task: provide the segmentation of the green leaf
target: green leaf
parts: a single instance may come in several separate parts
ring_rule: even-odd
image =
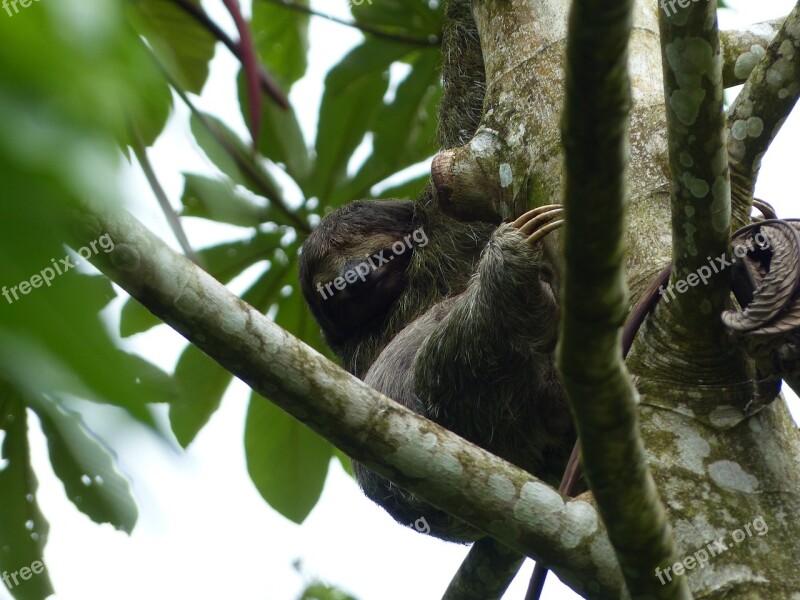
[[[389,104],[382,104],[374,116],[374,122],[371,126],[374,132],[373,151],[348,186],[346,192],[348,199],[366,196],[372,186],[402,170],[434,155],[438,147],[435,136],[437,127],[436,108],[441,97],[440,79],[437,67],[441,54],[435,50],[418,51],[411,61],[412,71],[398,87],[394,100]]]
[[[242,185],[251,191],[267,198],[281,197],[280,187],[269,172],[262,165],[254,154],[230,128],[223,122],[215,117],[201,113],[192,115],[190,123],[192,131],[199,145],[214,164],[235,183]]]
[[[259,56],[270,72],[284,88],[287,93],[293,84],[305,74],[307,67],[309,16],[298,11],[291,10],[273,3],[259,1],[253,3],[253,14],[251,23],[256,47]],[[295,4],[308,7],[308,0],[296,0]]]
[[[259,395],[252,393],[250,401],[245,430],[245,450],[249,474],[258,491],[270,506],[295,523],[302,523],[316,504],[322,491],[332,452],[332,446],[305,426]]]
[[[356,600],[356,598],[345,592],[322,583],[317,582],[310,585],[302,594],[299,600]]]
[[[24,405],[6,382],[0,380],[0,440],[2,451],[0,455],[0,541],[0,572],[18,572],[23,568],[35,566],[39,573],[31,575],[27,581],[19,580],[19,585],[13,588],[14,597],[18,600],[42,600],[54,593],[48,572],[35,563],[44,564],[43,553],[50,527],[35,500],[38,483],[30,462],[30,451],[27,435],[27,413]]]
[[[295,112],[293,108],[285,110],[276,105],[273,101],[262,95],[261,123],[258,138],[258,150],[264,157],[268,158],[284,169],[294,180],[302,190],[306,190],[312,166],[312,159]],[[246,124],[250,126],[251,115],[244,71],[240,69],[237,80],[238,97],[242,116]],[[255,6],[272,6],[264,2],[259,2]]]
[[[120,335],[124,338],[147,331],[155,326],[163,324],[162,320],[147,309],[139,302],[134,298],[129,298],[124,304],[121,312],[120,327]]]
[[[137,519],[138,512],[129,483],[117,468],[115,457],[110,449],[85,426],[79,415],[44,396],[29,396],[26,401],[39,417],[48,445],[50,460],[56,475],[64,485],[67,497],[81,511],[97,523],[110,523],[117,529],[131,534]]]
[[[130,19],[137,31],[147,39],[161,63],[168,66],[169,70],[185,90],[200,94],[209,74],[209,63],[214,54],[216,40],[213,35],[177,4],[171,0],[135,0],[126,4],[135,10],[129,11]],[[199,7],[200,0],[187,0]]]
[[[212,415],[219,407],[223,395],[232,379],[232,374],[215,362],[195,346],[189,345],[181,356],[175,371],[175,377],[181,389],[180,399],[170,405],[169,417],[172,430],[181,446],[185,448],[194,440],[197,434],[207,423]]]
[[[181,200],[185,208],[182,216],[192,216],[247,227],[254,227],[273,218],[269,206],[265,200],[247,197],[236,190],[232,182],[227,179],[215,179],[200,175],[184,173],[185,185]]]
[[[280,230],[268,232],[260,231],[247,239],[224,243],[201,251],[200,256],[209,273],[222,283],[227,283],[252,265],[260,261],[274,259],[275,252],[281,249],[281,239],[286,231]]]
[[[443,24],[443,17],[442,2],[438,2],[433,5],[427,0],[351,0],[350,5],[352,13],[358,23],[377,27],[387,32],[425,40],[432,36],[440,35]]]
[[[327,203],[334,190],[345,180],[348,161],[366,134],[373,115],[381,104],[389,83],[389,69],[392,63],[406,55],[412,50],[405,44],[368,39],[343,58],[328,74],[325,81],[325,91],[319,113],[320,117],[316,142],[317,161],[313,180],[308,195],[318,197]]]

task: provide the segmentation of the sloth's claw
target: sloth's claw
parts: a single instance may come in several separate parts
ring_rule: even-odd
[[[527,236],[526,243],[533,245],[539,241],[549,233],[560,227],[565,222],[561,218],[564,212],[561,205],[554,204],[540,207],[527,212],[516,219],[511,225],[519,230],[522,234]]]

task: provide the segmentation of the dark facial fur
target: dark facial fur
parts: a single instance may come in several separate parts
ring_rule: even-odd
[[[418,203],[395,200],[354,202],[329,214],[304,243],[299,268],[301,287],[305,298],[323,330],[327,341],[348,371],[362,378],[381,350],[405,326],[437,302],[464,290],[493,227],[486,224],[467,224],[439,215]],[[428,240],[423,247],[411,237],[412,247],[368,275],[366,283],[351,284],[325,300],[318,290],[316,284],[329,282],[355,264],[383,251],[386,257],[394,253],[384,251],[415,232],[420,230]]]

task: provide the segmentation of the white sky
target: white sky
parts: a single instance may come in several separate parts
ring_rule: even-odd
[[[34,458],[40,482],[39,502],[51,526],[45,561],[60,600],[198,599],[293,600],[314,577],[344,589],[362,600],[426,599],[439,598],[468,550],[399,527],[379,508],[366,499],[334,460],[320,503],[301,527],[288,521],[265,505],[246,473],[242,439],[248,388],[238,380],[224,397],[223,406],[185,454],[167,446],[143,431],[120,426],[109,441],[118,453],[122,467],[131,476],[140,510],[139,522],[130,538],[108,526],[97,526],[72,506],[50,468],[42,435],[34,430]],[[294,87],[291,98],[309,140],[313,137],[324,74],[361,37],[355,30],[312,18],[310,37],[312,45],[308,75]],[[765,158],[757,193],[774,204],[781,216],[798,216],[796,186],[792,181],[800,145],[800,111],[795,111]],[[179,102],[168,130],[150,154],[163,186],[176,206],[183,187],[182,171],[207,173],[212,167],[197,149],[187,125],[187,111]],[[245,137],[232,80],[237,65],[224,48],[218,47],[211,78],[198,105],[221,116]],[[133,213],[159,235],[178,248],[141,173],[128,168],[120,183]],[[171,371],[186,342],[165,325],[131,339],[127,346]],[[736,12],[722,11],[721,27],[733,28],[788,14],[793,0],[729,0]],[[242,236],[241,229],[185,219],[189,240],[198,248]],[[578,598],[551,574],[543,596],[548,600]],[[524,596],[533,563],[528,561],[505,598],[519,600]],[[346,0],[312,1],[313,7],[348,19]],[[233,34],[233,28],[219,0],[204,0],[207,10]],[[89,424],[110,410],[86,403]],[[116,329],[120,299],[107,312]],[[231,286],[236,293],[244,291],[247,273]],[[794,396],[789,400],[797,419],[798,400]],[[4,586],[0,585],[0,600],[6,597]],[[301,560],[300,573],[292,564]]]

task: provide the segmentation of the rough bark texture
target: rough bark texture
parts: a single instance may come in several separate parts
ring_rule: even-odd
[[[641,395],[642,437],[654,476],[676,534],[679,557],[693,557],[721,536],[730,549],[714,554],[703,564],[686,558],[684,569],[694,596],[706,598],[797,598],[800,577],[792,566],[800,557],[800,547],[791,541],[800,533],[800,526],[788,516],[797,513],[800,494],[798,475],[799,435],[781,398],[752,415],[743,410],[752,395],[752,367],[724,336],[721,345],[697,347],[695,324],[678,321],[671,302],[663,300],[640,334],[628,364]],[[559,0],[506,2],[483,0],[474,4],[485,60],[486,90],[485,113],[475,137],[468,144],[441,154],[434,163],[434,184],[448,193],[439,196],[444,208],[464,218],[516,216],[525,208],[557,201],[562,197],[562,159],[559,128],[563,98],[563,67],[567,4]],[[657,4],[637,1],[629,50],[633,105],[630,128],[629,196],[627,241],[627,283],[634,300],[671,256],[670,168],[667,155],[666,115]],[[753,76],[773,83],[776,101],[784,101],[777,115],[779,125],[793,101],[799,76],[788,65],[797,65],[796,27],[789,21],[788,40],[780,41],[771,61],[782,69],[766,63]],[[719,245],[721,229],[696,233],[703,245],[711,234]],[[753,521],[760,518],[769,528],[768,533],[754,532]],[[746,55],[737,67],[742,78],[751,67]],[[726,168],[718,162],[698,166],[712,171]],[[637,507],[630,505],[628,519],[637,520]],[[717,290],[714,311],[724,305]],[[681,223],[691,224],[686,205]],[[719,152],[711,153],[704,160],[717,160]],[[747,539],[733,541],[743,530]],[[773,110],[763,101],[759,110]],[[719,325],[707,323],[719,334]],[[752,113],[746,117],[769,118]]]

